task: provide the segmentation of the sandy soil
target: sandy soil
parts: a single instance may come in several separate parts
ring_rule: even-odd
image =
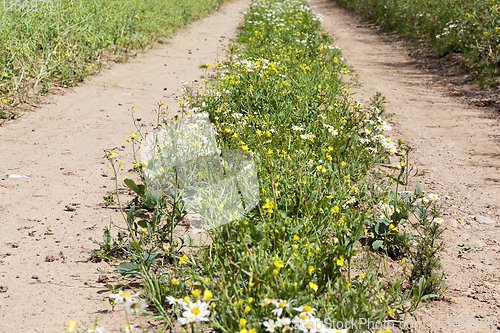
[[[88,237],[100,240],[111,219],[118,225],[125,225],[120,215],[113,209],[104,207],[103,195],[114,189],[112,174],[106,166],[103,150],[115,148],[127,168],[131,168],[130,147],[124,140],[134,129],[130,114],[131,104],[136,106],[136,115],[147,129],[153,124],[158,99],[172,106],[171,113],[176,111],[176,96],[181,94],[181,80],[197,85],[203,81],[203,72],[198,66],[222,59],[224,49],[232,38],[237,37],[237,27],[241,23],[243,10],[247,8],[249,0],[232,0],[211,16],[195,22],[162,45],[158,45],[125,64],[116,64],[79,86],[51,97],[51,104],[41,106],[0,128],[0,221],[0,332],[63,332],[70,320],[77,321],[80,333],[92,326],[95,319],[110,332],[125,323],[124,315],[118,308],[111,314],[109,303],[104,298],[110,293],[104,283],[128,283],[116,276],[114,264],[88,262],[91,252],[99,248]]]
[[[446,84],[445,80],[434,71],[422,70],[415,59],[411,58],[407,47],[390,36],[380,33],[375,26],[362,23],[359,17],[340,8],[330,0],[313,0],[312,5],[315,12],[323,15],[325,28],[334,35],[349,65],[353,67],[361,86],[352,89],[356,94],[353,98],[367,103],[376,92],[381,92],[386,98],[386,110],[395,116],[388,121],[393,125],[392,140],[400,139],[415,149],[411,157],[414,165],[426,174],[413,182],[420,181],[427,192],[450,196],[453,206],[444,217],[446,252],[442,258],[444,269],[449,276],[447,281],[449,288],[444,299],[418,311],[417,318],[425,325],[415,331],[420,332],[492,332],[497,330],[488,325],[487,317],[500,319],[500,273],[499,269],[500,233],[499,225],[500,219],[500,167],[499,124],[500,114],[496,111],[468,105],[456,97],[456,88]],[[490,217],[486,224],[475,221],[476,215]]]

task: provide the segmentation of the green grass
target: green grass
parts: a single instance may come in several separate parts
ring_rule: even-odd
[[[442,247],[439,219],[444,204],[435,196],[425,197],[421,187],[409,188],[408,149],[385,136],[390,127],[383,119],[380,95],[375,96],[372,106],[362,106],[355,102],[341,76],[346,70],[340,53],[310,11],[306,1],[254,1],[242,27],[236,44],[230,45],[228,61],[215,64],[214,77],[207,81],[205,88],[185,86],[185,94],[179,102],[185,113],[207,113],[214,128],[218,147],[252,154],[259,180],[258,205],[240,218],[209,230],[210,244],[194,247],[189,237],[177,238],[172,231],[186,213],[182,201],[183,193],[196,193],[195,198],[212,205],[215,214],[224,208],[222,191],[208,191],[203,184],[208,175],[199,173],[198,167],[188,169],[197,180],[186,188],[184,179],[177,183],[180,167],[170,167],[176,156],[162,156],[162,150],[196,148],[203,139],[192,140],[180,134],[178,120],[161,119],[157,127],[181,139],[173,144],[142,140],[146,135],[140,127],[127,139],[136,148],[146,144],[159,154],[147,161],[136,160],[135,170],[143,185],[126,178],[125,185],[138,194],[125,217],[130,236],[124,250],[130,262],[119,264],[118,271],[125,275],[141,275],[144,285],[144,297],[166,323],[186,317],[185,308],[167,301],[167,295],[211,309],[206,321],[188,323],[186,329],[193,332],[265,332],[282,304],[281,317],[296,321],[290,326],[311,325],[321,326],[356,325],[359,333],[386,320],[401,321],[405,315],[414,311],[423,299],[434,297],[443,290],[438,257]],[[398,152],[398,166],[388,173],[377,168],[377,164]],[[110,166],[117,172],[121,163],[117,154],[108,151],[107,156]],[[152,212],[152,217],[140,220],[138,216],[147,211]],[[317,310],[302,315],[298,309],[313,309]],[[148,184],[163,184],[151,190]],[[395,269],[387,268],[391,260]],[[286,331],[282,326],[274,332]]]
[[[497,85],[499,76],[500,52],[500,2],[496,0],[335,0],[340,4],[357,10],[370,20],[379,24],[387,31],[396,31],[400,33],[407,33],[418,38],[423,38],[433,47],[437,56],[442,57],[454,52],[462,54],[481,85]]]
[[[138,49],[143,49],[162,37],[170,36],[177,29],[219,7],[226,0],[153,0],[137,1],[115,0],[68,0],[26,1],[24,9],[22,0],[12,5],[9,0],[0,3],[0,109],[32,100],[40,95],[48,93],[52,84],[67,87],[81,81],[89,75],[97,73],[108,60],[124,61]]]

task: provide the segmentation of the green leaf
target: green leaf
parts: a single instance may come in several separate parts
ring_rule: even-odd
[[[155,263],[157,257],[157,253],[145,253],[143,258],[144,260],[144,262],[147,268],[149,269],[150,266]]]
[[[136,185],[136,183],[131,179],[128,178],[124,180],[125,185],[130,189],[140,196],[143,196],[144,194],[145,186],[143,185]]]
[[[141,220],[136,223],[141,227],[147,229],[149,224],[149,221],[145,219]]]
[[[131,247],[132,247],[135,251],[140,252],[141,248],[140,250],[140,244],[137,242],[130,242]]]
[[[375,227],[375,231],[377,234],[378,235],[383,235],[387,233],[389,229],[390,223],[391,225],[391,220],[390,220],[386,218],[376,218],[377,223]]]
[[[384,249],[385,248],[383,244],[383,240],[377,240],[372,243],[372,248],[376,251],[380,249],[380,248]]]
[[[192,246],[194,244],[193,240],[190,236],[186,234],[184,237],[184,239],[188,245]]]
[[[121,262],[117,267],[118,272],[122,275],[125,276],[130,276],[139,275],[140,273],[140,267],[138,264],[131,262]]]
[[[302,225],[298,225],[300,226],[296,226],[291,229],[291,233],[294,233],[299,230],[304,226]]]
[[[415,194],[419,197],[422,197],[423,195],[422,187],[420,183],[419,182],[416,186],[415,190]]]

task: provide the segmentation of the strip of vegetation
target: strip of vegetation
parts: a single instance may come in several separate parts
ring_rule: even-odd
[[[440,271],[439,254],[442,249],[440,219],[444,201],[434,194],[425,196],[420,184],[410,190],[408,186],[412,170],[408,168],[408,148],[383,135],[391,128],[382,118],[381,96],[375,96],[372,107],[363,107],[352,100],[348,88],[342,81],[343,65],[340,51],[321,28],[319,20],[312,15],[306,1],[254,1],[242,27],[238,43],[230,46],[229,61],[217,64],[216,76],[208,82],[204,93],[199,93],[201,87],[185,87],[185,96],[178,102],[184,107],[185,115],[171,120],[162,118],[152,134],[140,133],[141,126],[127,139],[137,152],[146,146],[149,152],[160,152],[169,144],[144,139],[161,130],[178,135],[182,119],[209,117],[216,133],[216,141],[221,150],[235,149],[253,156],[259,180],[259,204],[241,218],[209,230],[210,243],[195,246],[190,236],[176,237],[173,230],[185,216],[187,208],[184,200],[189,193],[201,191],[194,186],[188,190],[178,180],[180,164],[172,171],[150,155],[147,160],[136,159],[135,168],[143,184],[125,178],[125,184],[138,195],[124,214],[130,233],[124,250],[130,261],[118,265],[118,271],[125,275],[141,275],[144,283],[144,297],[155,309],[157,315],[175,328],[175,321],[194,332],[361,332],[376,327],[383,330],[392,325],[404,326],[404,316],[413,312],[423,300],[435,297],[443,291],[444,277]],[[398,166],[387,173],[376,166],[397,153]],[[109,152],[107,157],[114,171],[122,165],[115,153]],[[214,212],[225,208],[213,192],[211,202]],[[230,171],[224,168],[226,155],[213,153],[228,176]],[[154,183],[164,184],[163,189],[146,186]],[[118,291],[112,298],[127,301]],[[139,301],[129,297],[129,308],[134,301],[140,309]],[[174,147],[191,147],[186,142]]]
[[[0,111],[12,108],[20,103],[32,101],[41,95],[48,93],[51,85],[66,87],[81,81],[89,75],[97,73],[108,60],[123,61],[133,54],[133,50],[145,48],[162,37],[170,36],[176,30],[191,20],[199,18],[220,6],[226,0],[150,0],[146,1],[96,0],[83,0],[79,1],[67,0],[5,0],[0,6]],[[8,118],[6,111],[0,118]]]
[[[403,34],[407,33],[414,37],[423,38],[432,46],[439,57],[443,57],[454,52],[462,54],[481,85],[498,85],[500,58],[500,2],[493,0],[352,0],[336,0],[339,4],[359,11],[368,19],[373,22],[377,22],[385,31],[396,31]]]

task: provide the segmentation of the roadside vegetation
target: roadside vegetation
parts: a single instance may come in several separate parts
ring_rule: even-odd
[[[417,173],[409,165],[410,148],[390,138],[380,95],[375,96],[370,106],[355,103],[342,77],[346,70],[341,53],[313,15],[306,1],[285,1],[254,1],[246,16],[236,43],[229,46],[227,62],[202,65],[213,74],[203,87],[184,83],[185,95],[178,100],[183,109],[182,115],[169,119],[164,116],[169,107],[159,102],[158,125],[148,134],[139,125],[127,140],[133,147],[135,163],[131,169],[136,175],[122,181],[137,195],[129,203],[122,202],[116,190],[105,202],[118,202],[128,227],[128,233],[106,231],[102,248],[93,258],[108,258],[118,254],[124,261],[116,267],[122,275],[141,277],[144,289],[138,294],[110,285],[112,304],[123,302],[127,311],[139,315],[147,310],[168,327],[195,332],[363,332],[367,330],[389,332],[392,327],[407,327],[409,317],[421,304],[441,295],[445,288],[445,277],[440,268],[439,257],[442,250],[440,216],[446,207],[446,198],[424,191],[420,185],[410,187],[411,177]],[[197,242],[188,235],[179,235],[175,230],[197,203],[205,208],[198,211],[202,216],[212,214],[208,220],[221,222],[223,214],[229,223],[215,223],[207,227],[208,241]],[[244,203],[240,213],[226,210],[230,197],[225,190],[236,164],[227,152],[236,152],[246,157],[241,170],[248,173],[238,181],[236,194]],[[197,172],[213,162],[226,178],[208,192],[206,183],[212,174]],[[109,150],[105,156],[117,179],[123,179],[121,156]],[[252,176],[257,173],[257,189],[241,181]],[[382,168],[379,164],[393,161],[391,168]],[[255,191],[255,207],[247,205]],[[201,157],[197,164],[183,165]]]
[[[362,14],[369,20],[378,24],[386,31],[395,31],[402,34],[406,34],[424,42],[432,47],[438,57],[444,57],[452,53],[460,53],[463,57],[463,62],[475,76],[480,85],[497,85],[499,77],[500,53],[500,3],[496,0],[355,0],[336,0],[339,4],[354,9]]]
[[[97,73],[109,61],[121,62],[134,55],[137,50],[143,50],[154,42],[171,35],[177,29],[219,7],[225,0],[149,0],[145,1],[93,0],[74,1],[70,0],[5,0],[0,5],[0,120],[14,117],[13,108],[22,103],[36,102],[38,97],[48,93],[53,86],[66,87],[71,86],[88,76]]]

